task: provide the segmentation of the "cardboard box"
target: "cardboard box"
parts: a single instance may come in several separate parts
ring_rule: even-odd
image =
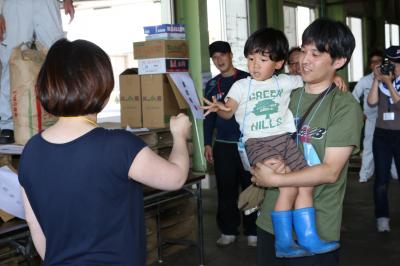
[[[188,108],[188,106],[184,99],[179,92],[171,78],[169,78],[167,74],[157,74],[155,75],[146,75],[140,76],[141,81],[142,97],[143,127],[152,129],[155,128],[164,128],[168,126],[170,117],[179,113]]]
[[[188,72],[189,68],[189,60],[187,59],[177,58],[154,58],[152,59],[142,59],[138,60],[139,71],[139,75],[154,74],[166,73],[173,72]]]
[[[149,41],[137,42],[133,42],[134,59],[139,59],[160,58],[188,58],[189,53],[188,50],[188,46],[186,40],[147,40]]]
[[[145,26],[144,29],[144,33],[147,34],[167,33],[185,33],[185,25],[183,24],[160,24],[162,25],[149,26]]]
[[[142,128],[142,113],[141,94],[141,90],[140,77],[138,74],[137,69],[127,69],[119,75],[120,88],[120,93],[121,115],[121,127],[125,128],[127,126],[134,128]]]

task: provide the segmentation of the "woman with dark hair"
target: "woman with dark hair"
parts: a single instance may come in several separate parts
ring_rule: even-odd
[[[159,189],[172,190],[180,188],[184,183],[188,175],[189,161],[186,140],[189,136],[191,125],[187,116],[180,114],[170,119],[170,127],[174,142],[169,161],[159,157],[138,138],[125,130],[109,130],[99,127],[96,123],[96,117],[106,104],[114,85],[111,63],[106,53],[95,44],[82,40],[71,42],[63,39],[56,42],[50,49],[38,76],[37,85],[37,96],[46,111],[60,118],[58,122],[44,131],[32,137],[25,147],[20,161],[19,178],[21,184],[26,217],[36,249],[46,265],[145,265],[146,242],[145,235],[142,184]]]

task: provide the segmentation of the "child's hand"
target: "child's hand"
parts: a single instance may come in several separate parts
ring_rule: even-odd
[[[263,187],[278,187],[278,182],[282,177],[278,175],[281,174],[286,173],[286,171],[291,169],[286,169],[285,165],[281,159],[275,158],[271,158],[261,162],[257,163],[256,165],[252,167],[251,172],[252,176],[251,181],[258,186]]]
[[[202,106],[201,109],[206,110],[206,113],[203,115],[206,116],[212,112],[225,111],[229,112],[230,110],[231,112],[231,108],[225,106],[222,102],[218,102],[215,96],[212,97],[212,102],[205,98],[203,98],[203,100],[206,105],[207,106]]]
[[[340,90],[344,92],[348,91],[347,85],[343,78],[341,76],[335,75],[333,79],[333,81],[335,84],[339,89]]]

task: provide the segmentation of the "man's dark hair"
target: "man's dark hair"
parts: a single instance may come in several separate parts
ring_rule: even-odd
[[[209,56],[212,57],[216,52],[225,53],[231,53],[231,48],[229,43],[224,41],[215,41],[209,45]]]
[[[265,54],[269,54],[270,60],[275,61],[286,60],[289,48],[288,41],[285,35],[282,31],[272,28],[267,27],[258,30],[251,34],[247,40],[244,47],[244,54],[246,58],[251,54],[257,53],[265,55]]]
[[[379,49],[373,49],[369,54],[369,62],[374,56],[381,57],[383,60],[384,56],[385,58],[383,50]]]
[[[301,52],[301,48],[296,46],[297,47],[293,47],[289,50],[288,55],[288,59],[292,53],[297,52]]]
[[[36,93],[44,109],[51,114],[58,116],[76,116],[99,113],[104,107],[114,87],[114,80],[111,62],[107,54],[98,46],[90,42],[83,40],[78,40],[71,42],[65,39],[61,39],[54,43],[49,50],[44,63],[38,75],[36,86]]]
[[[303,33],[302,38],[302,46],[314,43],[319,52],[327,52],[332,59],[346,58],[347,60],[345,64],[341,68],[345,67],[349,62],[351,58],[353,51],[355,47],[355,39],[350,29],[346,25],[341,22],[332,20],[327,18],[319,18],[313,22],[307,27]]]

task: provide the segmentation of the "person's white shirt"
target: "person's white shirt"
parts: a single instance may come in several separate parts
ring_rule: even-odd
[[[363,94],[363,111],[365,115],[369,118],[376,118],[377,114],[377,106],[372,107],[368,104],[367,100],[369,91],[370,91],[372,86],[374,75],[373,77],[373,73],[371,73],[361,78],[357,83],[352,93],[354,97],[355,97],[357,101],[360,101],[360,98]]]

